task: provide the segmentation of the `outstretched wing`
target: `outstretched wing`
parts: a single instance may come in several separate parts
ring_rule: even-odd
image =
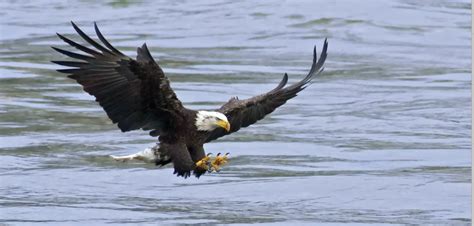
[[[266,93],[244,100],[240,100],[236,98],[232,98],[218,110],[220,112],[226,115],[231,126],[230,125],[231,130],[228,132],[221,128],[216,129],[208,134],[207,142],[208,142],[237,131],[242,127],[246,127],[256,122],[272,112],[277,108],[285,103],[290,99],[296,96],[301,90],[305,89],[307,84],[317,75],[323,71],[323,65],[327,56],[327,49],[328,45],[327,40],[325,40],[322,52],[319,61],[317,58],[316,47],[314,47],[313,64],[307,76],[299,82],[289,86],[285,86],[288,80],[288,76],[286,73],[276,88]]]
[[[154,60],[145,44],[136,50],[138,54],[136,60],[125,55],[112,46],[104,37],[94,22],[95,32],[103,45],[93,40],[72,22],[73,27],[84,40],[96,49],[91,49],[61,35],[57,34],[61,39],[71,46],[83,52],[80,54],[53,47],[57,51],[78,61],[53,61],[53,63],[73,68],[57,70],[60,72],[65,73],[82,85],[84,90],[91,95],[95,96],[97,102],[102,106],[113,123],[118,123],[118,127],[124,132],[141,128],[145,130],[153,129],[157,132],[168,129],[173,113],[183,108],[182,103],[177,99],[176,95],[170,86],[170,82],[159,66]]]

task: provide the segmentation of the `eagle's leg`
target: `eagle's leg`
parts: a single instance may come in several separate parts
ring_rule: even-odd
[[[196,167],[202,170],[206,171],[210,169],[210,158],[212,154],[210,153],[205,156],[205,157],[200,160],[196,162]]]
[[[209,171],[210,165],[211,152],[206,155],[206,154],[203,146],[201,145],[198,145],[194,146],[188,146],[188,150],[190,154],[191,158],[194,163],[194,168],[193,173],[197,178]]]
[[[229,155],[229,153],[224,154],[226,155],[221,155],[221,153],[218,153],[215,158],[211,163],[210,171],[213,172],[211,171],[219,172],[221,167],[226,164],[227,164]]]

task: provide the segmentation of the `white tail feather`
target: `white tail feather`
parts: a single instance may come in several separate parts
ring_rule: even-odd
[[[147,148],[142,151],[139,152],[134,154],[122,156],[118,156],[110,155],[110,157],[117,161],[125,162],[128,161],[133,160],[137,160],[147,162],[156,162],[160,157],[159,152],[156,151],[158,146],[151,148]]]

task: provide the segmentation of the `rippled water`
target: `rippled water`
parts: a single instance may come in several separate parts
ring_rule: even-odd
[[[138,225],[217,223],[260,223],[280,225],[326,223],[429,224],[467,224],[470,220],[471,153],[470,58],[470,2],[445,0],[425,1],[392,0],[342,1],[268,1],[260,2],[208,1],[201,3],[190,1],[116,1],[105,3],[90,1],[2,1],[0,15],[0,220],[1,225],[89,225],[105,223]],[[329,56],[324,74],[299,96],[256,125],[205,146],[208,152],[231,152],[233,157],[221,173],[185,180],[174,176],[170,167],[161,168],[141,163],[116,163],[106,156],[133,153],[152,145],[156,140],[141,131],[122,133],[109,121],[101,108],[77,84],[58,73],[49,61],[64,58],[50,49],[50,45],[63,46],[55,32],[74,36],[69,20],[74,20],[87,32],[93,33],[92,22],[97,21],[103,32],[117,47],[134,57],[136,47],[146,42],[170,78],[179,98],[190,108],[216,108],[231,96],[248,97],[273,88],[285,72],[289,73],[291,82],[300,79],[309,69],[313,44],[321,47],[325,36],[329,41]]]

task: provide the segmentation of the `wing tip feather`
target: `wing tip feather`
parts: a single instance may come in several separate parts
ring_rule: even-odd
[[[110,43],[103,35],[99,28],[98,27],[97,23],[94,20],[94,29],[101,42],[111,51],[116,54],[120,56],[124,56],[125,55],[113,46]]]

